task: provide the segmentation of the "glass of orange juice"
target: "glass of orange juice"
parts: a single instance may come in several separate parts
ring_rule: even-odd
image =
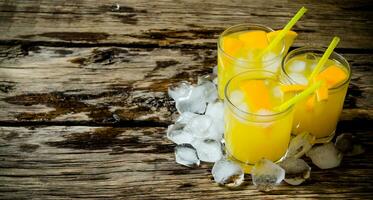
[[[294,119],[292,131],[293,134],[298,134],[304,132],[304,131],[309,132],[316,137],[316,142],[321,143],[329,142],[333,138],[342,109],[351,76],[351,72],[349,64],[342,56],[334,52],[333,52],[319,73],[316,78],[325,82],[325,93],[317,93],[307,99],[296,104],[294,110]],[[303,47],[294,50],[290,52],[283,61],[282,70],[285,77],[287,77],[291,84],[296,85],[307,85],[309,76],[324,52],[324,50],[319,48]]]
[[[251,24],[238,24],[227,29],[219,36],[218,43],[218,88],[219,96],[222,100],[224,97],[224,88],[228,81],[235,75],[251,69],[262,69],[276,73],[280,72],[281,64],[282,60],[288,49],[284,38],[279,44],[279,45],[269,52],[260,57],[258,55],[268,46],[270,41],[276,36],[277,32],[266,26]],[[296,32],[288,32],[291,38],[289,42],[291,43],[296,36]]]
[[[226,85],[224,102],[225,138],[226,152],[228,157],[240,164],[246,173],[250,173],[251,167],[260,159],[264,157],[275,162],[283,158],[287,151],[291,133],[293,114],[293,105],[282,112],[276,112],[273,108],[281,104],[287,99],[279,86],[283,84],[280,80],[279,75],[269,71],[259,70],[251,70],[239,74],[233,77]]]

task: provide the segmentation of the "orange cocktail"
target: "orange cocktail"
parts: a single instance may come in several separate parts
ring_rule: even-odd
[[[351,75],[349,64],[342,56],[334,52],[333,52],[315,79],[324,81],[324,87],[319,90],[316,94],[303,101],[299,102],[295,107],[294,120],[292,132],[294,134],[298,134],[305,131],[310,133],[317,137],[317,142],[327,142],[331,140],[334,135],[339,117],[343,108],[343,104],[346,94]],[[320,58],[323,53],[322,49],[304,47],[291,51],[286,57],[283,64],[282,70],[292,84],[300,86],[303,85],[307,85],[309,81],[308,78],[309,77]]]

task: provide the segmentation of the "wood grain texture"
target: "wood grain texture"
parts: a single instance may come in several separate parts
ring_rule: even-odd
[[[219,34],[229,26],[241,23],[252,23],[263,24],[278,29],[284,26],[298,9],[302,6],[306,6],[310,10],[293,29],[300,34],[295,46],[311,45],[326,46],[334,35],[340,36],[343,40],[338,47],[357,49],[373,49],[373,44],[369,41],[373,40],[373,17],[371,8],[373,4],[368,1],[344,1],[340,0],[316,1],[293,1],[277,0],[263,1],[259,0],[243,1],[180,1],[164,0],[158,1],[134,0],[122,0],[98,1],[94,0],[64,1],[33,0],[29,1],[16,0],[12,1],[6,0],[0,0],[0,20],[2,28],[0,30],[0,39],[3,43],[16,42],[31,42],[52,45],[60,44],[77,45],[123,45],[181,47],[206,47],[214,48]],[[116,3],[121,7],[116,9]]]
[[[48,127],[0,127],[0,134],[0,199],[21,199],[31,197],[39,199],[63,199],[78,198],[89,199],[93,198],[100,199],[213,199],[233,198],[238,199],[273,199],[302,198],[349,198],[354,199],[371,197],[373,186],[373,174],[371,168],[373,167],[372,140],[367,131],[354,132],[366,148],[366,153],[355,157],[345,157],[341,166],[335,169],[327,170],[320,170],[312,165],[311,179],[299,187],[289,186],[284,183],[269,193],[258,192],[251,183],[250,175],[245,177],[246,184],[238,190],[231,190],[218,186],[214,183],[210,174],[211,164],[205,163],[199,168],[191,169],[174,163],[173,145],[165,138],[165,128],[120,128],[75,126],[77,127],[50,126]]]
[[[113,124],[125,121],[141,121],[156,122],[166,124],[172,121],[175,111],[173,101],[167,97],[167,87],[171,84],[186,80],[194,81],[198,76],[211,73],[216,57],[216,51],[208,49],[196,51],[192,49],[163,49],[159,48],[147,49],[112,47],[103,48],[76,48],[42,47],[22,48],[22,46],[3,46],[2,54],[0,54],[0,85],[2,89],[0,93],[0,122],[8,121],[25,122],[72,122],[83,124],[91,123],[102,124]],[[372,62],[373,56],[369,54],[345,54],[353,67],[353,75],[346,101],[344,113],[342,117],[351,120],[355,120],[365,117],[368,121],[372,120],[372,114],[373,104],[371,96],[373,87],[372,82],[373,71],[369,69],[373,66]],[[369,114],[365,115],[357,111],[365,109]]]

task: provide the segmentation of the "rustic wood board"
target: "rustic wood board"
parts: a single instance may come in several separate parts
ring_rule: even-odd
[[[174,1],[170,0],[156,1],[137,0],[133,1],[123,0],[98,1],[94,0],[64,1],[33,0],[29,1],[15,0],[0,0],[0,20],[1,24],[0,35],[0,41],[4,43],[10,43],[18,41],[52,45],[58,44],[79,45],[122,45],[182,47],[186,46],[201,47],[214,47],[218,36],[223,30],[229,26],[240,23],[259,23],[278,29],[284,26],[294,13],[302,6],[306,6],[310,10],[294,28],[300,35],[294,46],[312,45],[327,46],[333,35],[338,35],[343,39],[339,47],[355,49],[372,49],[373,31],[373,17],[371,9],[373,3],[368,1],[344,1],[340,0],[316,1],[294,1],[276,0],[264,1],[260,0],[242,1]],[[121,7],[116,9],[116,3]]]
[[[48,199],[92,198],[103,199],[121,198],[128,199],[218,199],[222,198],[247,199],[284,199],[297,197],[302,198],[371,198],[373,186],[372,171],[373,164],[372,141],[368,131],[361,130],[354,133],[362,142],[366,148],[367,153],[354,157],[345,157],[341,166],[335,169],[327,170],[320,170],[312,165],[311,179],[299,187],[290,186],[284,183],[269,193],[258,192],[251,183],[250,175],[245,178],[246,184],[238,190],[230,190],[215,184],[210,173],[211,164],[203,163],[200,168],[192,169],[176,164],[174,160],[173,145],[165,137],[165,129],[152,127],[146,128],[124,128],[71,126],[49,126],[47,127],[0,127],[0,199],[21,199],[25,198]]]

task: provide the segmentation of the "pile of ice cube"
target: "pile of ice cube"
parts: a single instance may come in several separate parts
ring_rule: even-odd
[[[197,84],[193,85],[187,82],[182,82],[170,87],[168,91],[169,96],[175,101],[176,106],[179,116],[174,124],[169,126],[167,132],[167,137],[177,145],[175,148],[175,159],[177,163],[189,167],[195,167],[199,166],[201,161],[213,163],[212,174],[215,181],[220,185],[224,185],[228,187],[238,187],[244,182],[244,172],[240,165],[226,158],[224,154],[224,142],[223,138],[224,130],[224,104],[218,98],[216,79],[216,72],[214,74],[198,78]],[[315,137],[308,133],[302,133],[293,138],[289,145],[288,151],[284,159],[277,164],[264,158],[258,161],[253,167],[251,173],[253,183],[260,191],[269,191],[276,185],[280,184],[283,180],[291,185],[298,185],[302,183],[310,177],[311,168],[301,157],[304,155],[308,156],[316,166],[322,169],[329,169],[339,166],[342,159],[342,153],[346,155],[356,155],[364,152],[361,146],[355,143],[351,135],[343,134],[337,137],[335,144],[331,143],[314,146],[315,142]]]

